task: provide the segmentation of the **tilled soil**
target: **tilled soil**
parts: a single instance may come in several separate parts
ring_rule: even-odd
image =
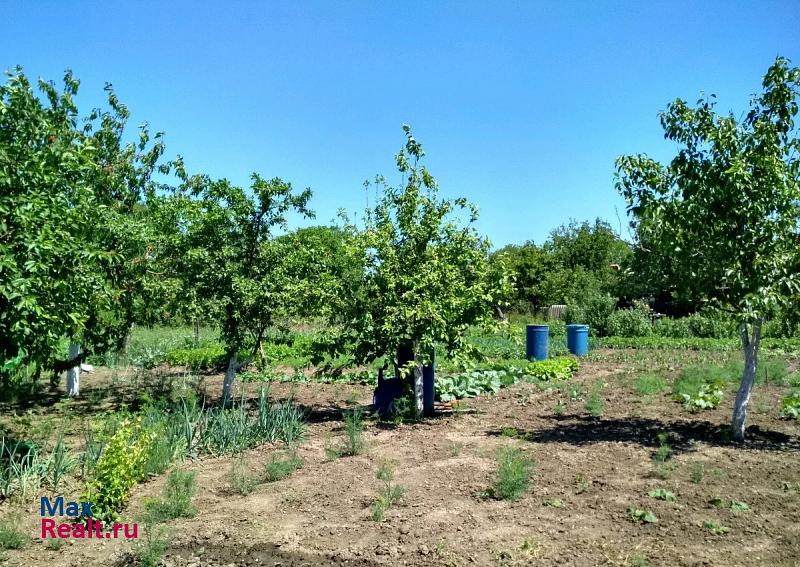
[[[305,466],[288,479],[262,484],[248,497],[234,493],[228,480],[231,458],[203,459],[181,465],[197,472],[196,517],[171,522],[165,565],[176,567],[224,566],[545,565],[631,565],[642,564],[671,566],[800,565],[800,440],[797,423],[778,419],[776,408],[784,387],[759,387],[759,403],[770,411],[750,413],[747,444],[739,446],[726,442],[731,396],[718,409],[689,415],[665,393],[648,398],[637,396],[613,364],[586,363],[574,380],[585,388],[602,379],[603,415],[593,418],[584,409],[584,402],[521,383],[495,396],[468,400],[468,412],[447,413],[418,424],[393,426],[370,422],[366,434],[367,449],[362,455],[328,460],[324,450],[342,439],[340,413],[354,397],[366,402],[372,394],[366,385],[274,384],[272,394],[277,398],[290,396],[311,410],[307,439],[298,450]],[[55,552],[38,540],[24,550],[8,552],[8,565],[132,565],[128,542],[87,540],[70,543]],[[497,471],[496,450],[506,445],[520,445],[537,463],[528,495],[515,502],[490,500],[484,496]],[[369,509],[381,486],[374,473],[384,462],[393,464],[396,482],[407,489],[399,504],[389,509],[383,522],[372,521]],[[135,517],[146,497],[161,493],[164,476],[138,487],[125,516]],[[246,453],[252,472],[259,472],[275,447],[266,446]],[[663,431],[674,455],[660,468],[652,459]],[[651,510],[659,520],[654,524],[635,524],[625,512],[630,507]],[[714,497],[745,502],[750,510],[737,512],[708,503]],[[646,494],[657,487],[675,492],[676,502],[658,501]],[[714,536],[703,524],[711,520],[731,531]],[[554,409],[559,398],[567,403],[562,412]],[[702,466],[702,479],[690,477]]]

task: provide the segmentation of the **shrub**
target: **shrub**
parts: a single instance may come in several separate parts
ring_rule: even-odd
[[[141,418],[132,419],[124,418],[117,425],[117,429],[103,451],[96,465],[94,479],[88,484],[83,500],[92,503],[92,515],[100,519],[117,518],[119,512],[125,504],[134,485],[144,477],[144,468],[148,454],[147,449],[154,435],[143,428]]]
[[[528,489],[534,463],[519,447],[509,447],[500,450],[497,458],[499,466],[496,479],[488,494],[497,499],[516,501],[520,499]]]
[[[569,302],[565,311],[564,318],[565,322],[569,324],[575,323],[589,325],[590,333],[594,336],[606,336],[609,334],[608,329],[608,320],[614,311],[616,304],[616,299],[610,295],[595,292],[577,300]]]
[[[607,331],[609,335],[627,337],[642,337],[652,335],[652,326],[649,307],[642,303],[633,308],[614,311],[609,317],[607,324]]]
[[[732,319],[721,313],[710,311],[704,311],[692,314],[686,318],[690,329],[691,335],[695,337],[723,339],[724,338],[738,338],[738,330],[736,324]]]
[[[706,409],[715,409],[720,403],[724,393],[722,384],[719,382],[708,384],[703,384],[695,395],[686,394],[682,394],[682,404],[685,409],[691,412],[695,412]]]
[[[223,346],[218,344],[214,344],[193,348],[184,348],[174,349],[168,352],[165,357],[167,362],[172,365],[179,366],[186,366],[194,370],[211,370],[224,368],[228,362],[228,356]]]
[[[653,324],[653,333],[658,336],[672,338],[688,338],[692,336],[689,318],[680,318],[676,319],[668,318],[662,318],[657,320]]]

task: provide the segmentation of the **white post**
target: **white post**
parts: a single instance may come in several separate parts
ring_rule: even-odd
[[[67,395],[70,397],[75,397],[79,396],[80,380],[80,376],[81,370],[79,362],[75,362],[74,366],[70,367],[67,371]],[[77,359],[80,354],[81,350],[80,344],[72,342],[70,342],[68,354],[68,360],[71,361]]]
[[[230,358],[228,367],[225,374],[223,386],[223,399],[225,403],[231,399],[233,383],[234,383],[238,366],[238,354],[234,353],[232,357]]]

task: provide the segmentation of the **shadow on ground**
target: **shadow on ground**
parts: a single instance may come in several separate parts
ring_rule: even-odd
[[[552,416],[544,419],[554,422],[553,426],[528,432],[522,431],[517,432],[519,437],[533,443],[561,443],[582,446],[605,442],[617,442],[635,444],[655,449],[662,443],[658,434],[666,434],[665,443],[669,444],[674,455],[692,451],[696,443],[702,443],[713,446],[736,446],[741,448],[761,451],[792,452],[800,451],[800,438],[776,431],[762,429],[757,426],[752,426],[746,429],[746,439],[744,444],[736,444],[731,441],[729,427],[704,421],[667,421],[645,418],[633,418],[605,419],[586,416]],[[489,435],[504,435],[502,430],[488,431]]]

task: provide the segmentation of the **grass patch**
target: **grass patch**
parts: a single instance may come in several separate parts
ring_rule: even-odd
[[[637,394],[644,396],[651,396],[662,393],[666,388],[666,382],[661,376],[654,374],[644,374],[637,378],[634,384],[634,389]]]
[[[359,407],[345,413],[343,427],[344,425],[345,437],[344,441],[339,447],[326,447],[326,456],[331,460],[342,457],[359,455],[364,452],[366,445],[364,438],[365,425],[363,417],[363,410]]]
[[[232,488],[241,495],[246,496],[253,492],[258,483],[257,478],[253,475],[250,472],[243,454],[233,460],[229,475],[229,480]]]
[[[527,456],[523,450],[517,447],[510,447],[499,450],[497,458],[498,466],[497,478],[488,491],[488,495],[496,499],[516,501],[520,499],[528,490],[534,462]]]
[[[196,512],[192,504],[192,499],[196,491],[196,473],[188,471],[173,471],[168,475],[162,497],[158,499],[147,501],[145,505],[151,523],[158,523],[182,517],[193,517]]]
[[[20,526],[22,520],[17,513],[10,514],[0,522],[0,550],[8,550],[21,549],[27,544],[29,539]]]
[[[265,465],[265,480],[268,482],[275,482],[287,478],[304,465],[303,460],[299,458],[295,451],[291,451],[282,457],[277,455],[272,455],[270,459]]]

